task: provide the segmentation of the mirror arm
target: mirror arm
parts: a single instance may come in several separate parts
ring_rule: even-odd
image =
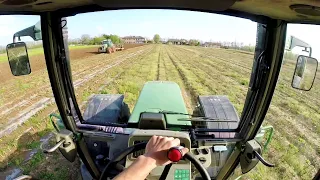
[[[310,51],[309,53],[309,57],[312,57],[312,49],[313,48],[309,47]]]
[[[30,37],[34,39],[32,40],[36,40],[36,39],[34,31],[35,27],[34,25],[32,26],[31,26],[15,33],[13,36],[13,40],[14,44],[16,41],[16,37],[18,37],[20,41],[20,36],[21,37],[26,36],[30,36]]]

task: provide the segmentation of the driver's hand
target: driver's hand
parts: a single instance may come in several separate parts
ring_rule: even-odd
[[[152,137],[147,144],[146,147],[144,156],[151,158],[154,160],[155,160],[156,165],[159,166],[170,164],[171,162],[167,157],[167,153],[170,148],[176,146],[180,146],[180,140],[176,138],[168,137],[156,136],[152,136]],[[188,148],[184,148],[181,150],[182,152],[183,157],[189,150]]]

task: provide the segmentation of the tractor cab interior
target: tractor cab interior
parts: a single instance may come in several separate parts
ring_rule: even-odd
[[[7,46],[7,53],[10,66],[13,76],[29,75],[31,71],[26,44],[20,41],[20,37],[29,36],[35,41],[42,40],[48,74],[56,103],[59,111],[59,115],[51,115],[52,123],[56,131],[56,146],[43,151],[49,153],[59,149],[63,156],[70,161],[74,161],[78,156],[81,160],[81,174],[83,179],[105,179],[114,177],[133,163],[138,156],[144,153],[146,142],[154,135],[173,137],[180,139],[181,145],[190,149],[183,159],[169,167],[159,166],[151,172],[147,179],[227,179],[240,164],[242,173],[247,173],[260,162],[269,167],[275,166],[262,157],[263,144],[258,136],[264,131],[261,126],[269,107],[279,75],[284,49],[291,49],[302,46],[309,55],[298,57],[292,80],[292,88],[310,91],[314,82],[319,61],[312,57],[312,47],[296,37],[290,37],[289,47],[285,47],[287,24],[291,22],[298,23],[320,24],[320,17],[316,5],[320,5],[318,2],[302,0],[297,4],[291,4],[291,1],[272,2],[242,1],[227,0],[222,2],[218,1],[155,1],[151,2],[142,0],[132,1],[105,1],[97,0],[65,1],[55,0],[46,2],[42,0],[32,2],[22,1],[5,1],[1,3],[0,10],[1,14],[36,14],[41,16],[41,22],[13,34],[13,43]],[[91,95],[86,101],[85,106],[79,103],[81,101],[76,95],[78,81],[73,81],[72,62],[69,57],[68,40],[68,23],[72,23],[72,17],[81,14],[92,12],[115,10],[121,9],[159,9],[203,12],[249,20],[256,23],[256,34],[253,35],[256,41],[250,72],[246,86],[247,93],[243,105],[237,106],[229,99],[227,94],[188,94],[182,91],[179,82],[158,80],[144,82],[133,108],[130,109],[124,94],[103,93]],[[98,52],[115,52],[116,50],[110,39],[101,42]],[[191,101],[198,105],[190,112],[188,103],[184,99],[188,96],[195,96]],[[173,54],[169,52],[168,57],[174,65],[178,66]],[[183,78],[182,73],[183,69],[178,68],[177,72]],[[141,50],[134,54],[145,53]],[[115,63],[120,63],[125,59],[121,59]],[[110,64],[107,68],[114,66]]]

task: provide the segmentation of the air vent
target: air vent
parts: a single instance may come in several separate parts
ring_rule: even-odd
[[[296,12],[300,14],[311,16],[320,16],[320,7],[313,6],[301,4],[294,4],[296,5],[291,5],[290,8]]]
[[[24,5],[36,2],[38,0],[7,0],[1,3],[4,5]]]

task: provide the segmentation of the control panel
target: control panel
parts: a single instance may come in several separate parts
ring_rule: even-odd
[[[207,168],[211,165],[212,159],[211,160],[212,149],[209,145],[208,147],[205,146],[198,148],[193,148],[191,149],[191,153],[200,161],[205,168]]]
[[[148,142],[148,141],[153,135],[169,137],[179,138],[180,140],[181,145],[190,149],[191,149],[191,145],[189,136],[187,132],[170,131],[164,130],[146,130],[136,129],[130,136],[128,142],[128,147],[129,147],[137,143],[144,142]],[[167,179],[182,180],[187,180],[191,179],[191,164],[189,161],[183,160],[178,161],[180,162],[174,163],[171,167],[169,173],[168,171]],[[147,178],[148,180],[159,179],[165,167],[166,166],[159,166],[152,171]],[[126,167],[130,166],[138,156],[144,154],[144,150],[128,155],[126,161]]]

